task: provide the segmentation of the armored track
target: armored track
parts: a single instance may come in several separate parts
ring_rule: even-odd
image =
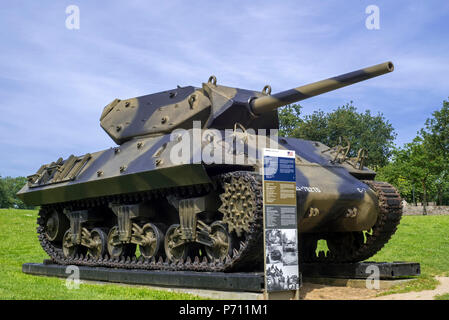
[[[55,263],[66,265],[75,265],[95,267],[103,267],[133,269],[177,271],[200,271],[221,272],[253,270],[257,268],[261,270],[263,266],[263,251],[262,242],[263,219],[262,185],[260,176],[251,172],[239,171],[215,176],[212,184],[206,184],[140,193],[106,197],[44,206],[40,210],[37,222],[38,238],[42,247]],[[212,189],[222,188],[225,183],[229,182],[232,178],[244,179],[255,196],[255,203],[254,218],[250,224],[244,240],[239,243],[238,248],[234,248],[232,254],[223,259],[213,261],[209,261],[206,256],[201,257],[197,256],[174,262],[162,257],[149,259],[133,257],[110,258],[107,254],[100,258],[94,258],[90,256],[77,255],[72,258],[65,257],[61,249],[48,240],[45,231],[45,222],[48,214],[54,209],[61,210],[65,208],[74,209],[94,209],[109,202],[120,203],[134,203],[147,200],[161,199],[169,195],[179,195],[183,197],[194,197]]]
[[[402,216],[402,200],[397,190],[391,185],[385,182],[367,180],[363,182],[369,186],[376,194],[378,198],[379,212],[377,220],[369,232],[350,232],[342,233],[312,234],[302,234],[300,244],[303,251],[302,258],[304,262],[340,263],[364,261],[372,256],[380,250],[390,239],[395,232]],[[317,241],[324,238],[328,244],[329,250],[326,255],[323,250],[317,255],[315,251],[317,247]]]
[[[375,224],[372,228],[372,233],[365,234],[366,239],[364,245],[354,252],[351,258],[352,261],[362,261],[372,256],[377,252],[382,249],[385,244],[389,241],[391,237],[396,231],[402,217],[402,198],[396,189],[391,185],[385,182],[371,181],[363,181],[375,191],[378,197],[380,210],[378,218]]]
[[[43,206],[39,212],[37,233],[41,246],[54,262],[63,265],[75,265],[97,267],[106,267],[130,269],[179,271],[198,271],[221,272],[263,270],[263,206],[261,177],[251,172],[240,171],[224,174],[214,177],[212,184],[198,185],[133,194],[120,195],[52,205]],[[245,239],[225,259],[210,261],[204,256],[196,256],[174,262],[162,257],[149,259],[133,257],[110,258],[107,254],[98,259],[88,256],[78,255],[73,258],[68,258],[63,255],[62,249],[48,240],[45,234],[45,223],[48,213],[55,209],[60,210],[66,208],[75,209],[92,209],[110,202],[130,203],[161,198],[171,194],[186,197],[194,197],[202,194],[212,189],[223,188],[224,183],[229,183],[232,178],[242,178],[249,184],[251,191],[255,196],[255,204],[254,217],[245,235]],[[370,232],[317,234],[302,234],[300,241],[300,254],[303,262],[313,262],[334,263],[362,261],[372,256],[384,246],[395,232],[402,216],[402,200],[397,190],[388,183],[373,181],[363,181],[376,192],[379,200],[379,213],[377,221]],[[330,249],[327,255],[315,254],[318,239],[324,239],[329,240],[338,238],[341,245]]]

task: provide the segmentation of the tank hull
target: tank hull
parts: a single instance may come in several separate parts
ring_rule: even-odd
[[[194,163],[194,159],[200,150],[196,150],[191,142],[193,153],[187,164],[175,164],[172,154],[179,141],[173,141],[169,134],[161,136],[135,139],[123,144],[119,147],[90,154],[90,159],[75,178],[70,181],[52,183],[51,179],[41,185],[25,185],[18,195],[24,202],[34,205],[45,205],[81,201],[87,199],[99,199],[111,196],[129,194],[212,183],[212,174],[234,171],[238,168],[259,173],[261,169],[260,150],[248,152],[238,166],[237,155],[232,155],[232,164]],[[327,147],[316,142],[290,138],[280,138],[278,147],[296,151],[297,156],[296,167],[296,180],[298,227],[300,232],[351,231],[367,230],[376,222],[378,210],[375,193],[364,183],[355,177],[347,167],[330,163],[330,157],[322,153]],[[273,145],[274,141],[264,136],[252,135],[249,140],[260,141],[266,140],[266,145]],[[348,216],[348,210],[358,208],[357,216],[353,217]],[[223,155],[229,147],[223,145]],[[193,134],[191,129],[188,133]]]

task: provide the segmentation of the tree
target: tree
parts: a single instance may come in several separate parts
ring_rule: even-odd
[[[323,111],[319,110],[314,112],[310,115],[306,115],[303,120],[297,128],[292,132],[292,136],[299,138],[315,141],[319,141],[327,145],[329,145],[331,131],[328,125],[328,115],[323,112]]]
[[[25,177],[16,177],[14,178],[10,177],[0,178],[0,208],[10,208],[31,209],[35,207],[31,206],[26,206],[16,195],[19,190],[26,184],[27,180]]]
[[[302,120],[300,117],[301,109],[302,107],[298,104],[292,104],[283,107],[279,109],[278,115],[279,119],[279,136],[291,136],[292,132],[301,124]]]
[[[404,185],[419,186],[419,190],[422,194],[423,214],[427,214],[426,206],[427,205],[429,189],[434,186],[435,177],[441,174],[441,169],[444,164],[444,160],[442,156],[434,153],[428,146],[426,142],[421,136],[417,136],[411,143],[408,143],[402,148],[395,150],[392,162],[381,171],[381,176],[376,178],[386,178],[387,181],[398,187],[399,191],[403,191]]]
[[[443,101],[443,105],[441,109],[436,111],[432,113],[432,117],[427,119],[425,123],[425,128],[421,129],[420,132],[421,135],[426,142],[429,147],[433,149],[433,151],[441,155],[447,160],[449,160],[449,101]]]
[[[435,186],[437,197],[437,202],[441,205],[443,201],[443,193],[449,189],[448,181],[449,173],[449,101],[444,100],[441,109],[433,112],[432,117],[427,119],[425,123],[425,127],[419,132],[424,142],[425,146],[439,161],[437,161],[439,166],[438,170],[435,174],[433,181],[433,185]]]
[[[405,150],[394,148],[392,152],[392,156],[390,161],[386,166],[382,167],[377,171],[376,180],[380,181],[384,181],[389,183],[395,186],[403,198],[408,202],[412,202],[416,204],[415,187],[414,183],[405,176],[405,172],[403,170],[404,165],[401,161],[403,157],[402,154]]]
[[[2,179],[0,175],[0,208],[9,207],[8,204],[7,199],[8,197],[5,186],[3,179]]]
[[[443,202],[444,194],[449,192],[449,181],[448,176],[449,178],[449,173],[445,167],[436,177],[434,181],[435,188],[437,193],[436,202],[439,205],[443,205]],[[447,164],[446,160],[445,162],[444,160],[444,164]]]
[[[423,138],[417,137],[408,146],[411,150],[409,164],[406,169],[410,176],[421,183],[423,198],[422,197],[423,209],[423,214],[427,214],[426,210],[427,200],[428,202],[427,194],[431,181],[435,181],[435,177],[439,174],[444,166],[444,160],[442,156],[431,149]]]
[[[350,103],[340,107],[329,113],[325,113],[320,110],[316,111],[309,115],[304,116],[302,120],[298,118],[300,109],[295,113],[296,109],[287,108],[283,109],[280,118],[280,128],[293,137],[315,141],[319,141],[331,147],[337,145],[340,137],[346,137],[351,144],[351,149],[348,156],[353,157],[357,156],[357,151],[361,148],[368,150],[368,158],[365,163],[369,166],[375,169],[386,165],[391,154],[391,152],[396,135],[392,126],[384,117],[381,113],[374,116],[368,110],[363,113],[359,113],[356,108]],[[294,121],[295,116],[298,120]]]
[[[443,200],[443,192],[449,188],[448,184],[449,170],[449,102],[444,100],[442,108],[432,113],[432,117],[426,120],[424,128],[420,130],[420,134],[423,138],[426,144],[426,147],[433,153],[443,158],[440,169],[435,178],[434,182],[437,192],[438,203],[441,205]]]

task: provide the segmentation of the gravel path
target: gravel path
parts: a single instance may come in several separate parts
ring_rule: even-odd
[[[330,286],[315,284],[307,283],[303,283],[300,292],[300,299],[307,300],[362,300],[369,299],[375,297],[378,292],[379,291],[362,288],[341,287],[337,286]]]
[[[434,290],[430,290],[389,295],[378,297],[375,296],[381,291],[362,288],[341,287],[321,285],[308,283],[304,283],[300,293],[300,298],[306,300],[433,300],[436,295],[439,295],[449,293],[449,277],[435,277],[441,284]]]

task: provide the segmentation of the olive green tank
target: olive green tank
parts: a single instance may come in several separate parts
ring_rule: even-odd
[[[378,76],[393,71],[393,63],[388,62],[273,94],[269,85],[258,91],[222,86],[213,75],[200,87],[189,86],[124,100],[116,99],[105,107],[100,118],[100,125],[117,145],[112,148],[79,156],[72,156],[41,166],[36,173],[28,177],[28,182],[17,195],[27,204],[41,206],[38,221],[38,237],[43,248],[56,263],[136,269],[219,271],[261,270],[263,264],[263,232],[262,151],[264,147],[293,150],[296,154],[297,215],[301,260],[306,261],[352,262],[366,259],[382,248],[395,231],[402,214],[401,197],[390,184],[374,181],[375,173],[364,166],[366,151],[360,149],[356,158],[348,158],[349,145],[328,147],[319,142],[277,136],[279,107]],[[326,240],[329,251],[317,253],[317,241]]]

